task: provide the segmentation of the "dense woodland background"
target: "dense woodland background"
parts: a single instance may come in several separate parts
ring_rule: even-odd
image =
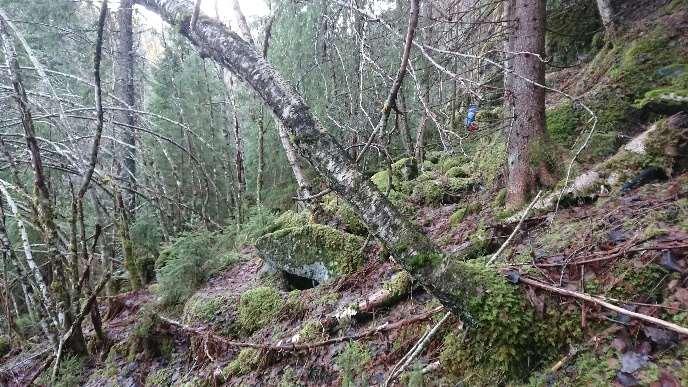
[[[680,385],[688,380],[686,254],[688,247],[688,139],[688,4],[682,0],[496,0],[326,1],[265,0],[266,14],[244,15],[245,2],[234,0],[212,7],[197,0],[40,1],[0,0],[0,239],[3,259],[0,280],[0,384],[87,385],[358,385],[643,384]]]

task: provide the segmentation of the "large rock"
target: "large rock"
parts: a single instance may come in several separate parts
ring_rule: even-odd
[[[363,255],[361,251],[364,241],[362,237],[346,233],[327,226],[316,224],[310,224],[304,226],[287,228],[265,235],[257,240],[256,247],[260,256],[275,267],[291,274],[311,279],[320,283],[344,274],[352,273],[360,267],[363,262]]]

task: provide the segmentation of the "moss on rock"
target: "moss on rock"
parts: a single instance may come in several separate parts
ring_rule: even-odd
[[[367,228],[360,218],[349,204],[334,194],[328,194],[323,197],[322,208],[325,212],[334,218],[335,222],[340,223],[341,227],[346,231],[354,234],[361,235],[365,233]]]
[[[308,224],[310,219],[310,214],[307,210],[299,211],[287,210],[278,216],[272,223],[272,224],[265,228],[261,235],[268,234],[282,229],[302,226]]]
[[[322,282],[343,274],[352,273],[362,265],[364,258],[361,251],[364,241],[362,237],[346,233],[327,226],[316,224],[312,224],[304,226],[284,229],[261,237],[256,243],[259,255],[277,267],[290,273]]]

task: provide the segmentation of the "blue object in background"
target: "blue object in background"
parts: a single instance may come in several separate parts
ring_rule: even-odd
[[[478,109],[477,105],[473,104],[469,105],[468,111],[465,119],[465,123],[466,127],[469,127],[475,120],[476,114],[477,116]]]

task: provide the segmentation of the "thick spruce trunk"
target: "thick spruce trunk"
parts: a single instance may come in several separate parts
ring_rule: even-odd
[[[259,95],[281,123],[300,156],[306,159],[328,184],[331,189],[349,202],[368,227],[386,246],[390,254],[444,305],[466,321],[468,325],[476,328],[472,340],[475,350],[483,351],[483,356],[473,356],[473,361],[492,364],[495,371],[523,372],[537,363],[538,352],[533,313],[516,288],[507,284],[500,274],[477,261],[466,262],[456,257],[444,257],[435,245],[400,213],[375,186],[358,169],[344,149],[313,115],[301,96],[287,82],[251,45],[216,20],[200,15],[193,33],[189,28],[194,2],[190,0],[136,0],[141,4],[160,15],[168,22],[178,27],[203,56],[212,58],[244,82]]]
[[[508,48],[513,56],[509,69],[513,71],[506,79],[505,84],[508,88],[507,104],[512,103],[514,119],[512,124],[507,129],[508,159],[507,201],[510,206],[517,207],[523,205],[539,183],[550,184],[550,179],[547,167],[543,159],[543,150],[547,140],[545,130],[545,93],[543,88],[534,83],[544,85],[545,72],[544,63],[541,59],[544,55],[545,0],[512,0],[511,4],[505,5],[510,8],[507,12],[510,26]]]

